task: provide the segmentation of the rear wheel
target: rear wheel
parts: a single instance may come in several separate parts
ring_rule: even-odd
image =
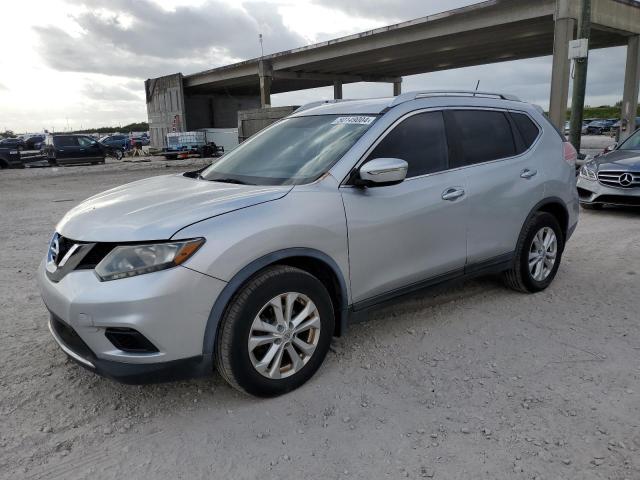
[[[523,229],[518,241],[513,267],[504,273],[504,279],[507,286],[515,290],[527,293],[533,293],[543,290],[548,287],[553,280],[559,267],[564,246],[563,234],[556,218],[551,214],[544,212],[537,212],[528,222]]]
[[[233,387],[253,395],[267,397],[279,395],[295,389],[312,377],[325,358],[334,329],[334,314],[331,299],[325,287],[317,278],[302,270],[287,266],[272,266],[258,273],[235,295],[228,306],[218,331],[215,348],[215,365],[219,372]]]

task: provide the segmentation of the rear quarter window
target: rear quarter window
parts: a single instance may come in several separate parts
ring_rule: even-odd
[[[527,150],[536,140],[540,132],[538,127],[526,114],[511,112],[511,116],[514,122],[524,144],[524,150]]]

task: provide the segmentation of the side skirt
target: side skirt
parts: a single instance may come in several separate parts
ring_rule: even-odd
[[[515,252],[505,254],[440,275],[393,290],[355,303],[350,306],[348,314],[348,323],[353,324],[367,320],[368,315],[371,311],[401,302],[408,295],[421,291],[425,293],[438,291],[458,282],[481,276],[499,273],[511,268],[515,256]]]

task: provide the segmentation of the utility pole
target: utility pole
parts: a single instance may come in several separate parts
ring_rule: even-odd
[[[578,30],[578,39],[586,39],[587,45],[586,51],[584,57],[575,57],[573,89],[572,94],[570,126],[570,141],[578,152],[580,153],[582,124],[583,122],[584,108],[588,63],[588,50],[591,26],[591,0],[582,0],[581,16],[579,21]]]

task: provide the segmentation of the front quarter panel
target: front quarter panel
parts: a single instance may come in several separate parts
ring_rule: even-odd
[[[319,181],[312,186],[296,187],[286,196],[280,199],[239,210],[194,224],[176,233],[173,238],[183,238],[206,237],[206,242],[196,255],[185,263],[186,267],[228,282],[247,265],[267,255],[287,249],[302,248],[318,251],[332,259],[338,267],[347,286],[349,279],[346,223],[344,209],[335,180],[328,176],[323,181]]]

